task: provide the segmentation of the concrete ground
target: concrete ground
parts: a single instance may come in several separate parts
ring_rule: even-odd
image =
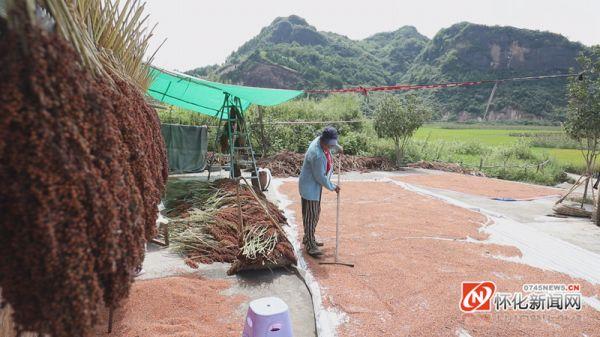
[[[307,271],[314,279],[320,289],[321,308],[317,305],[317,316],[329,316],[318,323],[319,335],[368,336],[442,335],[479,336],[489,335],[576,336],[591,336],[600,329],[600,228],[585,219],[548,217],[557,197],[534,198],[529,201],[501,201],[479,195],[435,188],[402,182],[402,176],[442,174],[422,169],[411,169],[400,172],[346,173],[342,179],[342,227],[341,250],[342,258],[356,263],[356,268],[319,266],[311,257],[303,256]],[[515,325],[512,316],[491,316],[483,320],[477,316],[461,314],[457,307],[459,296],[456,292],[461,280],[492,279],[505,291],[518,291],[522,283],[581,283],[584,307],[580,313],[557,317],[549,315]],[[289,178],[277,181],[274,185],[283,195],[272,194],[286,210],[298,232],[297,179]],[[326,244],[326,257],[331,258],[335,235],[334,226],[335,203],[327,193],[323,202],[323,212],[317,233]],[[539,188],[528,184],[518,184],[515,189]],[[479,221],[478,230],[473,231],[472,221]],[[415,309],[414,300],[422,306]],[[437,280],[445,280],[442,288]]]
[[[274,296],[278,297],[285,301],[289,308],[293,326],[294,337],[315,337],[316,333],[313,305],[309,291],[302,279],[295,272],[283,270],[273,270],[245,272],[238,275],[228,276],[226,272],[229,268],[229,264],[222,263],[200,264],[198,269],[192,269],[185,264],[183,258],[169,249],[153,244],[149,244],[143,267],[144,272],[135,279],[141,281],[166,278],[183,275],[200,277],[207,283],[224,280],[229,281],[230,286],[219,294],[231,297],[241,296],[245,299],[240,306],[230,308],[230,312],[224,312],[230,319],[239,321],[238,330],[230,335],[235,336],[241,335],[245,316],[248,308],[248,304],[251,300],[263,297]],[[178,179],[207,179],[207,173],[200,174],[176,175]],[[211,180],[228,177],[225,171],[213,173]],[[216,322],[204,322],[204,324],[220,324]]]
[[[386,328],[396,326],[393,316],[401,317],[407,321],[413,319],[413,314],[430,316],[429,309],[420,314],[418,310],[412,314],[394,309],[403,299],[392,297],[382,302],[391,305],[388,317],[382,310],[369,308],[368,297],[355,303],[344,297],[360,298],[373,290],[338,286],[335,282],[353,274],[358,285],[368,283],[377,284],[376,274],[369,266],[361,266],[360,254],[341,249],[344,257],[358,263],[352,273],[339,266],[322,267],[303,254],[298,238],[300,231],[293,199],[298,187],[289,187],[283,194],[282,185],[296,186],[297,178],[274,179],[267,196],[281,207],[290,221],[287,233],[299,256],[299,272],[308,286],[294,273],[282,270],[254,272],[233,276],[226,276],[227,264],[200,265],[198,269],[188,268],[181,257],[165,248],[149,245],[144,267],[144,274],[138,277],[139,281],[163,279],[179,275],[197,276],[207,283],[227,281],[226,286],[219,291],[219,295],[238,300],[224,314],[234,325],[226,335],[240,336],[249,300],[267,296],[281,297],[289,306],[295,336],[317,336],[325,337],[337,335],[369,336],[375,333],[382,336],[427,335],[431,332],[435,335],[479,336],[488,331],[485,322],[471,322],[460,317],[455,327],[451,321],[457,317],[447,313],[441,314],[448,326],[442,332],[425,319],[424,324],[431,330],[415,330],[405,321],[400,329]],[[496,261],[486,275],[522,281],[528,271],[513,273],[503,263],[521,264],[544,272],[534,274],[541,279],[576,280],[595,286],[600,285],[600,228],[583,219],[549,217],[555,198],[538,198],[528,201],[498,201],[484,196],[405,183],[397,179],[404,176],[436,174],[441,173],[420,169],[409,169],[399,172],[344,173],[342,185],[356,182],[355,190],[368,189],[376,182],[393,189],[410,193],[455,207],[461,215],[460,208],[477,215],[487,223],[477,230],[458,227],[444,234],[443,229],[430,235],[425,231],[409,229],[401,235],[404,239],[410,238],[411,245],[419,246],[417,238],[426,238],[434,240],[423,248],[448,241],[449,247],[471,243],[479,239],[478,235],[487,236],[485,243]],[[363,226],[375,226],[370,231],[374,243],[379,242],[377,236],[384,232],[386,226],[398,226],[394,220],[381,220],[381,227],[366,220],[372,216],[368,198],[344,205],[353,208],[354,219],[365,218]],[[329,247],[327,258],[332,258],[331,249],[334,244],[334,233],[332,229],[334,204],[330,198],[324,205],[323,229],[328,226],[326,231],[318,233]],[[390,203],[390,212],[401,209],[406,199],[395,199],[391,196],[372,194],[372,199],[382,203]],[[407,281],[408,271],[393,277],[393,271],[403,266],[399,263],[390,265],[381,275]],[[445,264],[436,266],[429,274],[443,276],[461,265]],[[600,306],[597,293],[591,293],[597,296],[588,296],[583,300],[598,313]],[[366,323],[375,311],[379,313],[373,317],[392,320],[378,325]],[[425,293],[416,298],[423,305],[433,305],[437,300],[428,298]],[[178,176],[188,179],[207,179],[205,174]],[[515,250],[503,250],[494,245],[511,246]],[[226,172],[219,172],[212,177],[227,177]],[[427,276],[416,277],[428,285]],[[457,226],[461,221],[459,217],[452,220]],[[416,259],[422,264],[429,264],[428,260]],[[370,329],[366,331],[361,329],[361,322]],[[222,324],[217,320],[203,324]],[[548,270],[562,274],[546,274]],[[366,255],[373,253],[370,249],[368,245]],[[348,247],[348,242],[342,240],[342,245]],[[405,287],[401,282],[393,287]],[[344,215],[343,221],[353,220]],[[556,275],[569,275],[567,279]],[[343,199],[348,191],[343,189]],[[357,240],[356,234],[349,240]]]
[[[562,218],[554,217],[552,209],[558,198],[554,196],[546,197],[541,197],[526,201],[501,201],[476,195],[453,191],[420,186],[423,190],[435,195],[446,197],[450,200],[454,200],[463,203],[465,207],[483,212],[493,216],[509,219],[531,229],[536,232],[545,234],[557,239],[563,240],[583,249],[600,255],[600,227],[593,225],[589,219],[576,218],[572,217]],[[428,170],[418,169],[414,174],[438,174],[438,172],[432,172]]]
[[[478,211],[487,211],[487,213],[513,220],[544,233],[568,242],[595,253],[600,254],[600,227],[591,225],[590,219],[574,218],[575,217],[560,218],[554,217],[552,209],[558,197],[542,197],[526,201],[501,201],[482,196],[416,185],[420,192],[436,196],[443,196],[461,203],[463,207]],[[440,175],[439,171],[415,168],[396,173],[384,172],[361,173],[353,172],[343,175],[343,181],[385,181],[389,179],[413,175]],[[560,190],[566,191],[571,185],[561,185]]]

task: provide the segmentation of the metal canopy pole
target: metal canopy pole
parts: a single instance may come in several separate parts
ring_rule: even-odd
[[[233,179],[235,178],[235,169],[237,162],[237,158],[234,157],[235,137],[232,124],[235,122],[236,128],[239,133],[239,123],[237,120],[237,116],[233,116],[233,118],[231,114],[232,110],[232,104],[228,99],[227,104],[228,109],[227,113],[228,119],[227,118],[228,134],[229,138],[228,142],[229,148],[229,156],[230,160],[229,165],[230,178]],[[226,96],[229,100],[230,97],[227,93]]]
[[[217,113],[218,114],[214,117],[218,117],[217,128],[214,145],[213,154],[209,162],[208,169],[208,181],[210,181],[211,174],[213,165],[219,151],[219,139],[222,131],[221,126],[229,98],[229,94],[225,93],[223,104],[221,108]]]

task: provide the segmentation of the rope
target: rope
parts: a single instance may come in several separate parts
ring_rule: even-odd
[[[489,83],[499,83],[513,81],[536,80],[546,79],[561,78],[580,76],[582,73],[571,73],[567,74],[547,75],[519,77],[491,80],[485,80],[461,82],[453,82],[419,85],[398,85],[388,86],[366,87],[361,86],[348,88],[338,89],[308,90],[303,91],[308,94],[314,93],[318,94],[335,93],[339,93],[358,92],[366,95],[370,92],[385,91],[403,91],[427,89],[449,88],[456,87],[463,87],[479,85]]]
[[[323,124],[333,124],[356,123],[360,123],[368,121],[368,119],[361,120],[357,120],[337,121],[284,121],[268,122],[262,123],[265,125],[300,125]],[[250,126],[260,125],[260,123],[248,123],[249,127]],[[217,128],[217,125],[208,125],[207,128]]]
[[[347,120],[345,121],[288,121],[266,122],[262,124],[269,125],[294,125],[315,124],[331,124],[352,123],[360,123],[366,121],[364,120]],[[259,123],[254,123],[250,125],[257,125],[261,123]]]

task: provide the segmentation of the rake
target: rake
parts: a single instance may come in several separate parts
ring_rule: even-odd
[[[340,195],[341,191],[337,193],[336,202],[337,200],[336,211],[336,240],[334,260],[332,261],[327,261],[319,262],[319,264],[324,265],[341,265],[350,267],[354,267],[354,264],[340,261],[338,257],[339,245],[339,235],[340,213]],[[341,153],[338,162],[338,172],[337,185],[340,186],[341,168]]]

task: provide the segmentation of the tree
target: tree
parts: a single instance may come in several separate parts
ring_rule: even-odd
[[[391,138],[394,140],[396,155],[396,162],[399,167],[402,163],[406,144],[414,133],[430,117],[430,112],[428,108],[421,99],[414,95],[407,95],[402,98],[394,95],[385,95],[376,106],[374,116],[374,124],[375,130],[379,138]]]
[[[589,185],[600,149],[600,46],[593,46],[591,55],[587,55],[581,54],[577,60],[583,72],[579,77],[570,80],[568,84],[568,103],[567,118],[564,126],[567,134],[572,138],[582,144],[582,154],[586,163],[586,182],[584,194],[584,199],[586,198]]]

